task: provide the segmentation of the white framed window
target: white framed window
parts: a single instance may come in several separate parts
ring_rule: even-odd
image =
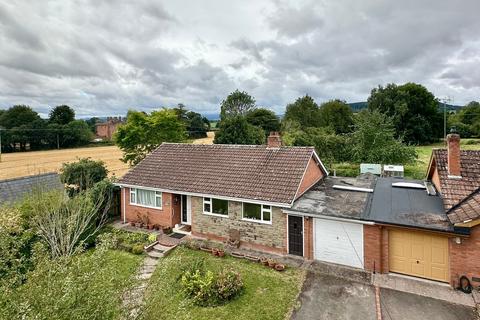
[[[203,213],[207,215],[212,215],[224,217],[228,217],[228,200],[219,199],[213,198],[203,198]]]
[[[140,206],[152,208],[156,208],[161,209],[162,207],[162,192],[153,190],[136,188],[130,188],[130,204]]]
[[[272,223],[272,207],[268,205],[255,204],[251,203],[242,203],[243,208],[242,219],[244,220],[270,224]]]

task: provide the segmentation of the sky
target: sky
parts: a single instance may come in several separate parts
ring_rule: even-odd
[[[333,99],[340,99],[349,102],[366,101],[372,88],[389,83],[417,82],[424,85],[439,98],[450,96],[455,104],[462,105],[472,100],[480,100],[480,0],[449,1],[443,0],[400,1],[376,0],[326,0],[306,1],[218,0],[186,1],[106,0],[12,1],[0,0],[0,108],[7,108],[15,104],[28,104],[45,117],[53,106],[67,104],[74,108],[78,117],[124,115],[130,109],[149,111],[182,103],[192,110],[205,114],[218,113],[221,101],[235,89],[246,91],[255,97],[258,106],[263,106],[281,114],[287,104],[308,93],[319,103]]]

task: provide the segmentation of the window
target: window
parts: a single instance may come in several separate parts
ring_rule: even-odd
[[[212,198],[203,198],[204,212],[204,214],[208,214],[224,216],[228,216],[228,202],[229,201],[220,199]]]
[[[162,208],[162,192],[158,191],[142,189],[132,188],[130,191],[130,204],[141,206],[156,208]]]
[[[258,222],[271,223],[271,216],[272,210],[271,206],[265,205],[256,204],[248,203],[243,203],[243,219],[248,220],[252,220]]]

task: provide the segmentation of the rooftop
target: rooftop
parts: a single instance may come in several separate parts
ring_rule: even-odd
[[[203,145],[164,143],[119,180],[119,184],[148,187],[174,192],[183,192],[254,200],[273,203],[288,206],[293,202],[309,161],[312,157],[317,158],[314,149],[309,147],[291,147],[269,148],[265,146],[237,145]],[[323,165],[319,162],[320,167],[324,171]]]
[[[372,188],[375,179],[373,175],[366,174],[358,178],[342,177],[335,177],[329,176],[318,183],[311,189],[294,202],[293,206],[290,210],[308,214],[311,216],[319,215],[353,219],[361,219],[370,193],[358,191],[341,190],[333,188],[334,185],[339,185],[347,187],[366,188]]]

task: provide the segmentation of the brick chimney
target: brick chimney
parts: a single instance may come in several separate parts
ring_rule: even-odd
[[[279,133],[279,132],[272,131],[268,137],[267,140],[267,147],[270,148],[280,148],[282,144],[281,137]]]
[[[457,133],[452,133],[447,135],[448,160],[448,173],[450,176],[461,177],[461,171],[460,148],[460,137]]]

